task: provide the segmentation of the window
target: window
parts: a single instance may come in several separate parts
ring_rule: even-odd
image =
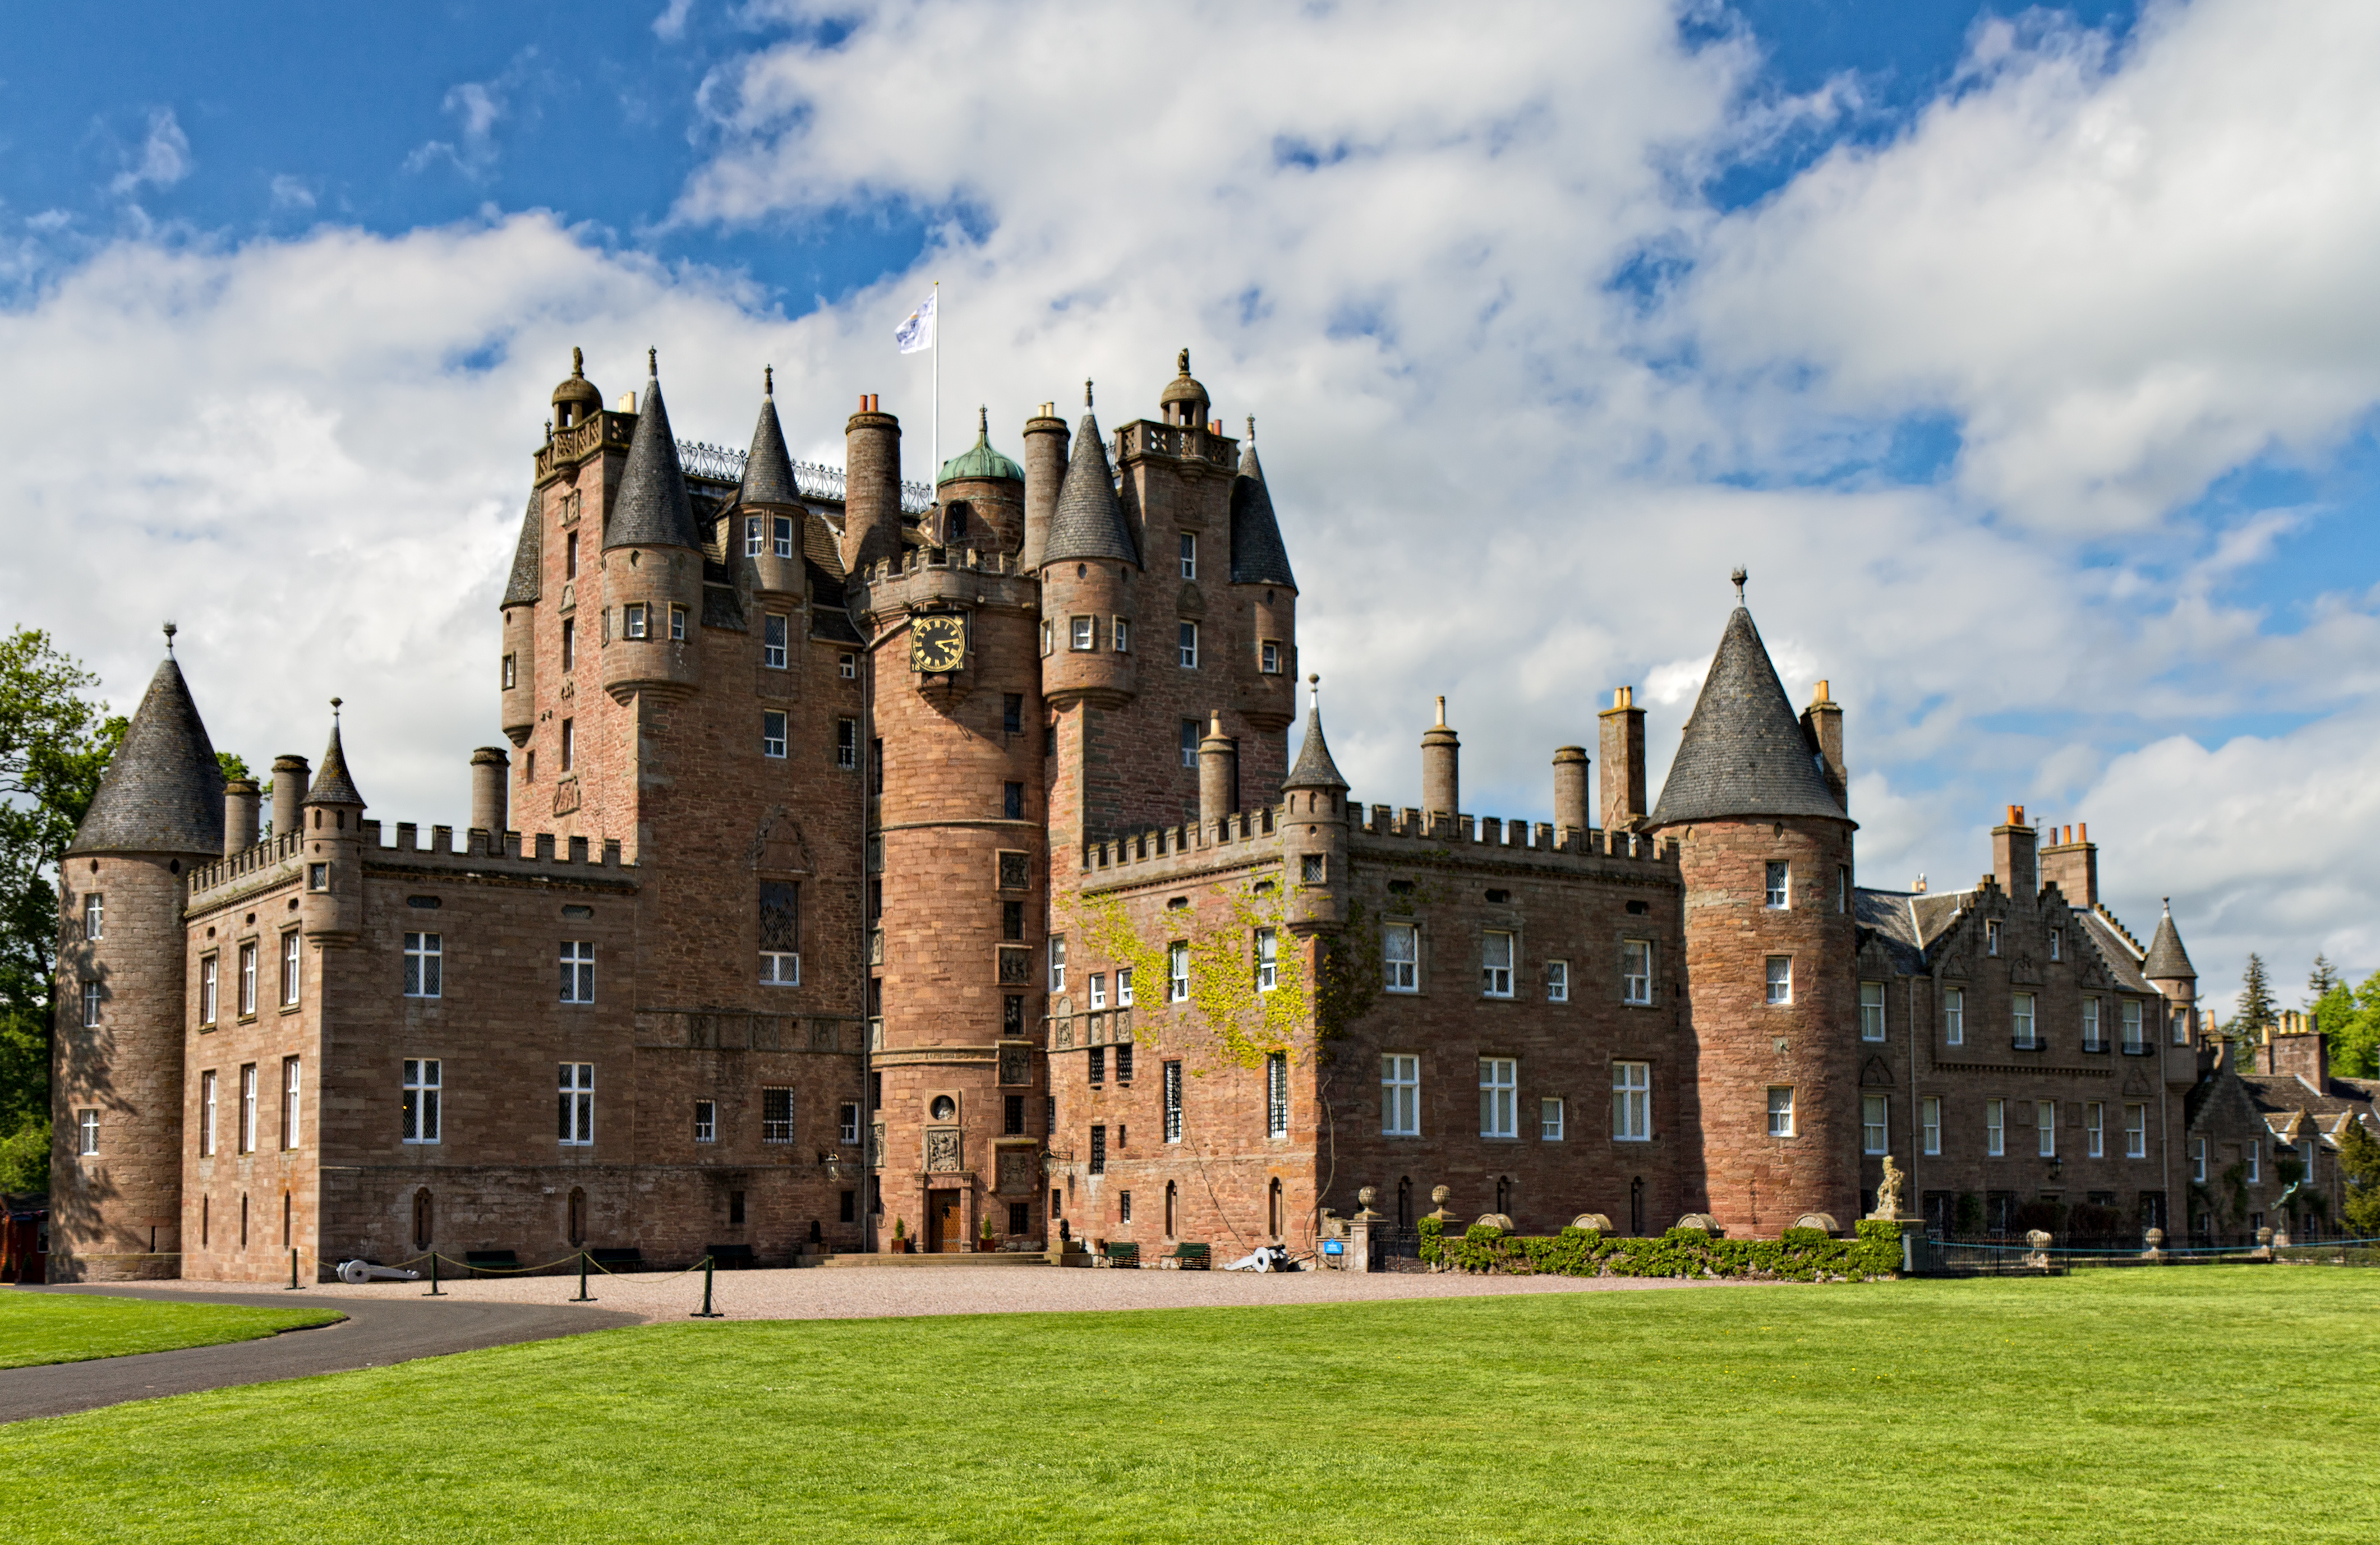
[[[2207,1173],[2207,1141],[2204,1138],[2192,1139],[2191,1158],[2192,1167],[2192,1178],[2194,1183],[2204,1184]]]
[[[1184,532],[1179,537],[1182,576],[1185,579],[1196,579],[1196,535]]]
[[[2034,997],[2033,994],[2018,993],[2011,996],[2013,1044],[2019,1049],[2035,1049],[2038,1044],[2035,1032]]]
[[[2082,1007],[2082,1045],[2085,1051],[2095,1051],[2104,1049],[2099,999],[2095,997],[2084,997]]]
[[[560,758],[562,770],[565,773],[572,771],[575,766],[575,719],[565,718],[561,724],[559,742]]]
[[[326,863],[318,863],[308,865],[308,889],[316,892],[324,892],[330,888],[329,872],[331,865]],[[534,752],[528,755],[529,771],[533,777]]]
[[[1616,1141],[1650,1141],[1649,1099],[1650,1064],[1639,1061],[1620,1061],[1612,1064],[1612,1140]]]
[[[850,653],[843,653],[838,656],[838,670],[840,678],[854,681],[856,677],[856,656]],[[1048,625],[1044,623],[1045,639]]]
[[[1280,673],[1281,667],[1281,645],[1274,641],[1263,641],[1259,646],[1260,670],[1265,673]]]
[[[1879,982],[1861,982],[1860,986],[1860,1020],[1862,1040],[1869,1042],[1883,1042],[1886,1038],[1886,985]]]
[[[787,757],[787,715],[782,711],[763,711],[762,751],[765,758],[781,759]]]
[[[404,934],[403,996],[434,998],[442,996],[442,935],[435,933],[408,933]]]
[[[763,627],[763,666],[770,669],[783,670],[787,668],[787,616],[780,614],[764,615]]]
[[[794,986],[799,984],[799,885],[794,882],[763,880],[757,887],[757,939],[759,954],[759,981],[765,984]]]
[[[83,937],[87,940],[98,940],[103,937],[103,894],[95,892],[84,896],[83,917]]]
[[[103,995],[101,984],[93,980],[84,980],[80,985],[81,1024],[86,1027],[95,1027],[101,1023]]]
[[[211,1069],[201,1074],[200,1095],[200,1117],[199,1138],[199,1152],[201,1156],[212,1156],[216,1151],[217,1110],[218,1096],[216,1073]]]
[[[2083,1108],[2086,1151],[2087,1157],[2097,1158],[2105,1157],[2104,1104],[2099,1102],[2086,1102]]]
[[[774,557],[788,561],[794,557],[795,521],[789,516],[775,516],[773,520],[773,538]]]
[[[579,558],[579,534],[574,531],[570,535],[565,549],[565,580],[575,580],[578,573]],[[575,495],[572,509],[576,508]]]
[[[1130,624],[1128,618],[1114,615],[1111,620],[1110,638],[1112,651],[1119,654],[1129,652]]]
[[[99,1112],[95,1109],[82,1109],[78,1115],[78,1152],[79,1155],[91,1156],[99,1153]]]
[[[1318,886],[1327,883],[1327,855],[1311,853],[1300,855],[1300,881],[1302,885]]]
[[[1021,942],[1025,935],[1025,904],[1018,900],[1004,900],[1000,903],[1001,912],[1001,937],[1007,941]],[[1094,1000],[1091,1007],[1097,1008],[1105,1007],[1100,987],[1100,978],[1095,975],[1093,981]]]
[[[1101,1045],[1089,1047],[1087,1055],[1087,1082],[1093,1086],[1104,1086],[1106,1080],[1106,1047]]]
[[[1766,962],[1766,1002],[1771,1005],[1789,1005],[1792,1000],[1791,983],[1791,958],[1788,956],[1769,956]]]
[[[1133,970],[1123,969],[1116,972],[1116,1006],[1121,1008],[1134,1007],[1133,986]]]
[[[1789,882],[1790,865],[1787,862],[1770,861],[1766,863],[1765,903],[1767,908],[1781,909],[1789,906]]]
[[[560,947],[560,1002],[589,1004],[594,1001],[595,970],[595,947],[591,941],[564,941]]]
[[[716,1103],[710,1100],[697,1100],[694,1104],[694,1140],[697,1143],[708,1144],[716,1142]]]
[[[1269,927],[1257,929],[1255,934],[1256,986],[1259,992],[1272,992],[1278,984],[1277,939],[1275,930]]]
[[[2063,929],[2053,928],[2049,931],[2048,941],[2048,953],[2050,960],[2055,961],[2062,960]]]
[[[1062,993],[1065,989],[1066,958],[1065,938],[1062,935],[1053,935],[1049,942],[1049,990],[1053,993]]]
[[[285,1008],[298,1006],[300,996],[299,966],[301,944],[299,932],[293,929],[281,935],[280,989],[280,1005]]]
[[[1283,1052],[1269,1053],[1267,1059],[1267,1137],[1275,1139],[1287,1137],[1290,1126],[1290,1101],[1287,1057]]]
[[[238,1008],[242,1017],[255,1014],[257,1003],[257,945],[253,940],[241,944],[239,950]]]
[[[592,1144],[593,1066],[589,1063],[562,1063],[558,1069],[559,1106],[559,1141],[565,1146],[584,1146]]]
[[[517,685],[517,666],[516,656],[509,654],[503,656],[501,680],[501,685],[504,690],[514,690]]]
[[[1123,1190],[1118,1193],[1119,1201],[1119,1224],[1129,1225],[1132,1221],[1132,1196],[1130,1190]]]
[[[1382,1135],[1419,1136],[1419,1057],[1414,1055],[1388,1054],[1381,1056]]]
[[[2127,1158],[2138,1159],[2146,1157],[2146,1104],[2133,1103],[2125,1106],[2125,1151]]]
[[[1198,623],[1184,621],[1179,623],[1179,646],[1180,664],[1184,669],[1196,669],[1198,664]]]
[[[1568,1002],[1570,994],[1569,968],[1567,960],[1555,960],[1548,961],[1546,969],[1547,1001],[1558,1003]]]
[[[762,1110],[761,1135],[763,1143],[777,1144],[791,1143],[794,1140],[794,1090],[784,1087],[767,1087],[762,1090]]]
[[[1188,999],[1189,970],[1189,950],[1186,941],[1172,941],[1168,948],[1168,984],[1167,998],[1169,1002],[1183,1002]]]
[[[1106,978],[1104,973],[1095,972],[1088,975],[1088,1006],[1091,1010],[1104,1010],[1107,1007]],[[1009,903],[1010,906],[1017,907],[1021,913],[1021,903]]]
[[[789,987],[800,985],[800,958],[797,952],[776,950],[761,950],[759,957],[759,981],[762,984]]]
[[[1480,1135],[1486,1138],[1512,1138],[1517,1136],[1517,1059],[1483,1057],[1479,1059]]]
[[[202,958],[200,965],[199,1001],[199,1022],[203,1027],[212,1027],[217,1022],[218,1002],[218,957],[210,955]]]
[[[2005,1101],[1996,1098],[1985,1101],[1986,1153],[1988,1156],[2003,1156],[2005,1153]]]
[[[1773,1138],[1790,1138],[1794,1136],[1794,1090],[1789,1086],[1772,1086],[1767,1091],[1767,1134]]]
[[[1020,820],[1024,818],[1024,800],[1025,785],[1017,780],[1003,783],[1003,818],[1011,820]]]
[[[409,1144],[435,1144],[441,1142],[441,1104],[443,1065],[440,1059],[407,1059],[401,1064],[402,1113],[401,1141]]]
[[[1183,1139],[1183,1065],[1178,1061],[1166,1061],[1161,1068],[1163,1112],[1163,1141],[1168,1143],[1177,1143]]]
[[[2144,1047],[2143,1029],[2143,1005],[2138,999],[2128,999],[2123,1002],[2121,1019],[2121,1033],[2125,1051],[2137,1054]]]
[[[1869,1155],[1880,1155],[1888,1153],[1888,1099],[1882,1095],[1863,1095],[1862,1100],[1863,1128],[1863,1153]]]
[[[858,763],[857,742],[858,721],[850,718],[839,718],[836,721],[835,765],[839,770],[856,770]]]
[[[562,623],[560,654],[562,668],[565,672],[575,670],[575,619],[565,619]]]
[[[1180,745],[1182,764],[1184,767],[1196,767],[1198,764],[1198,746],[1201,733],[1199,720],[1193,718],[1183,718],[1180,727]]]
[[[1096,618],[1088,616],[1075,616],[1071,619],[1070,646],[1074,651],[1088,651],[1096,648],[1097,622]]]
[[[1045,658],[1053,652],[1052,625],[1050,622],[1044,620],[1040,625],[1040,652]]]
[[[1653,1000],[1653,948],[1650,940],[1622,940],[1622,971],[1623,1002],[1634,1005],[1650,1005]]]
[[[1986,955],[1996,957],[2000,954],[2000,925],[1998,920],[1985,920],[1985,935]]]
[[[1107,1130],[1104,1125],[1094,1125],[1091,1129],[1091,1142],[1088,1173],[1094,1175],[1104,1174],[1106,1165]]]
[[[2261,1183],[2261,1141],[2252,1141],[2244,1145],[2243,1157],[2246,1166],[2246,1179],[2252,1183]]]
[[[1384,990],[1393,993],[1417,993],[1417,928],[1410,923],[1390,923],[1384,927]]]
[[[1946,1044],[1955,1046],[1963,1044],[1963,990],[1957,988],[1948,988],[1945,993],[1944,1021]]]
[[[860,1105],[856,1102],[845,1102],[839,1106],[839,1120],[838,1141],[844,1146],[856,1146],[860,1141]]]
[[[623,607],[623,637],[634,641],[647,639],[650,635],[648,605],[644,603],[630,603]]]
[[[258,1104],[258,1070],[255,1065],[243,1065],[240,1074],[241,1098],[238,1152],[242,1153],[254,1153],[257,1147]]]
[[[747,518],[746,526],[746,556],[758,557],[764,553],[764,517],[753,515]]]
[[[300,1122],[300,1082],[299,1057],[283,1058],[281,1086],[281,1149],[293,1150],[299,1146]]]
[[[1851,870],[1849,866],[1839,866],[1838,912],[1846,914],[1850,911],[1851,880]]]
[[[1921,1103],[1921,1115],[1923,1151],[1927,1155],[1938,1156],[1941,1153],[1941,1098],[1937,1096],[1926,1096]]]
[[[1513,972],[1514,936],[1509,932],[1488,931],[1483,934],[1482,953],[1482,996],[1507,998],[1513,996]]]
[[[2179,1045],[2188,1044],[2188,1019],[2182,1014],[2177,1013],[2172,1015],[2169,1021],[2171,1030],[2172,1044]]]

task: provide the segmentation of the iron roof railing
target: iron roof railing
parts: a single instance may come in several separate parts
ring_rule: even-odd
[[[740,487],[747,453],[729,447],[681,440],[677,443],[681,465],[687,478]],[[842,503],[846,498],[845,472],[840,467],[795,460],[793,465],[797,491],[806,497]],[[905,513],[921,514],[933,507],[933,490],[929,485],[917,482],[901,483],[901,507]]]

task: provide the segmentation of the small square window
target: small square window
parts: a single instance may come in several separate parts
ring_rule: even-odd
[[[1769,956],[1766,962],[1766,1002],[1773,1006],[1790,1005],[1792,1000],[1791,960],[1791,956]]]
[[[1078,652],[1093,650],[1097,643],[1097,618],[1086,616],[1076,616],[1071,619],[1070,647]]]
[[[1327,883],[1327,854],[1303,854],[1300,860],[1300,880],[1303,885],[1317,886]]]
[[[1198,665],[1199,639],[1199,625],[1193,622],[1184,621],[1179,623],[1179,661],[1183,669],[1196,669]]]
[[[623,608],[623,637],[628,640],[643,640],[649,638],[649,609],[646,603],[629,603]]]
[[[763,712],[763,726],[762,747],[764,757],[783,759],[787,756],[787,716],[783,712],[771,710]]]
[[[1556,960],[1548,961],[1546,971],[1547,1002],[1562,1003],[1569,1001],[1570,992],[1569,966],[1566,960]]]
[[[799,986],[800,978],[800,957],[796,952],[763,950],[759,956],[759,981],[762,984],[784,987]]]
[[[746,526],[746,556],[756,557],[762,555],[764,544],[764,517],[753,515],[747,518]]]
[[[842,679],[851,680],[856,678],[856,657],[847,652],[838,656],[838,672]]]
[[[1279,673],[1281,669],[1281,646],[1275,641],[1265,641],[1260,644],[1260,670],[1265,673]]]
[[[327,891],[330,887],[329,873],[331,865],[326,863],[317,863],[308,865],[308,889],[316,892]]]
[[[794,557],[795,522],[791,516],[778,516],[773,519],[774,555],[781,560],[789,560]]]

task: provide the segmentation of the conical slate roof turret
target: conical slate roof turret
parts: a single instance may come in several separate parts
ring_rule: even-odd
[[[499,606],[505,608],[537,603],[541,594],[541,522],[538,492],[532,488],[528,502],[506,590]]]
[[[1318,693],[1309,708],[1309,715],[1298,758],[1281,788],[1312,788],[1347,790],[1349,786],[1338,770],[1328,748],[1319,718]]]
[[[2197,980],[2194,970],[2172,921],[2168,898],[2160,923],[2141,967],[2143,976],[2151,980]]]
[[[752,505],[793,506],[800,503],[791,460],[773,401],[773,368],[764,370],[764,395],[744,471],[738,502]]]
[[[615,502],[608,520],[603,550],[630,546],[700,547],[689,498],[653,361]]]
[[[1139,563],[1138,552],[1114,489],[1113,477],[1095,415],[1087,411],[1081,419],[1041,558],[1042,564],[1094,559]]]
[[[1295,589],[1296,585],[1254,444],[1253,417],[1248,421],[1249,434],[1230,494],[1231,577],[1234,584],[1269,584]]]
[[[1846,818],[1845,809],[1832,797],[1806,736],[1789,702],[1748,610],[1740,604],[1730,616],[1649,823],[1654,827],[1719,817],[1810,815]]]
[[[106,766],[98,790],[67,851],[71,853],[121,852],[221,855],[224,840],[225,783],[211,741],[176,663],[170,656],[158,669],[122,740]]]
[[[340,727],[336,717],[323,758],[302,805],[350,805],[360,807],[366,803],[355,785],[345,762]],[[334,699],[334,716],[337,702]]]

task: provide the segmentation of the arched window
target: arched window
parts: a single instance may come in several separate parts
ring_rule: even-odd
[[[1409,1177],[1400,1178],[1397,1188],[1396,1216],[1397,1226],[1401,1232],[1409,1230],[1414,1226],[1413,1207],[1413,1184]]]
[[[1513,1184],[1511,1177],[1499,1177],[1496,1184],[1494,1210],[1499,1213],[1510,1215],[1512,1209]]]
[[[567,1212],[567,1240],[574,1247],[583,1246],[587,1237],[586,1216],[586,1196],[583,1189],[574,1188],[569,1195]]]
[[[1166,1186],[1164,1196],[1164,1233],[1169,1237],[1179,1237],[1179,1224],[1177,1187],[1174,1182],[1169,1181]]]
[[[1271,1181],[1269,1189],[1268,1225],[1270,1237],[1278,1241],[1284,1234],[1283,1190],[1281,1180],[1276,1177]]]
[[[426,1189],[419,1189],[415,1194],[413,1201],[413,1243],[415,1249],[425,1250],[432,1246],[434,1236],[433,1225],[434,1210],[431,1193]]]

